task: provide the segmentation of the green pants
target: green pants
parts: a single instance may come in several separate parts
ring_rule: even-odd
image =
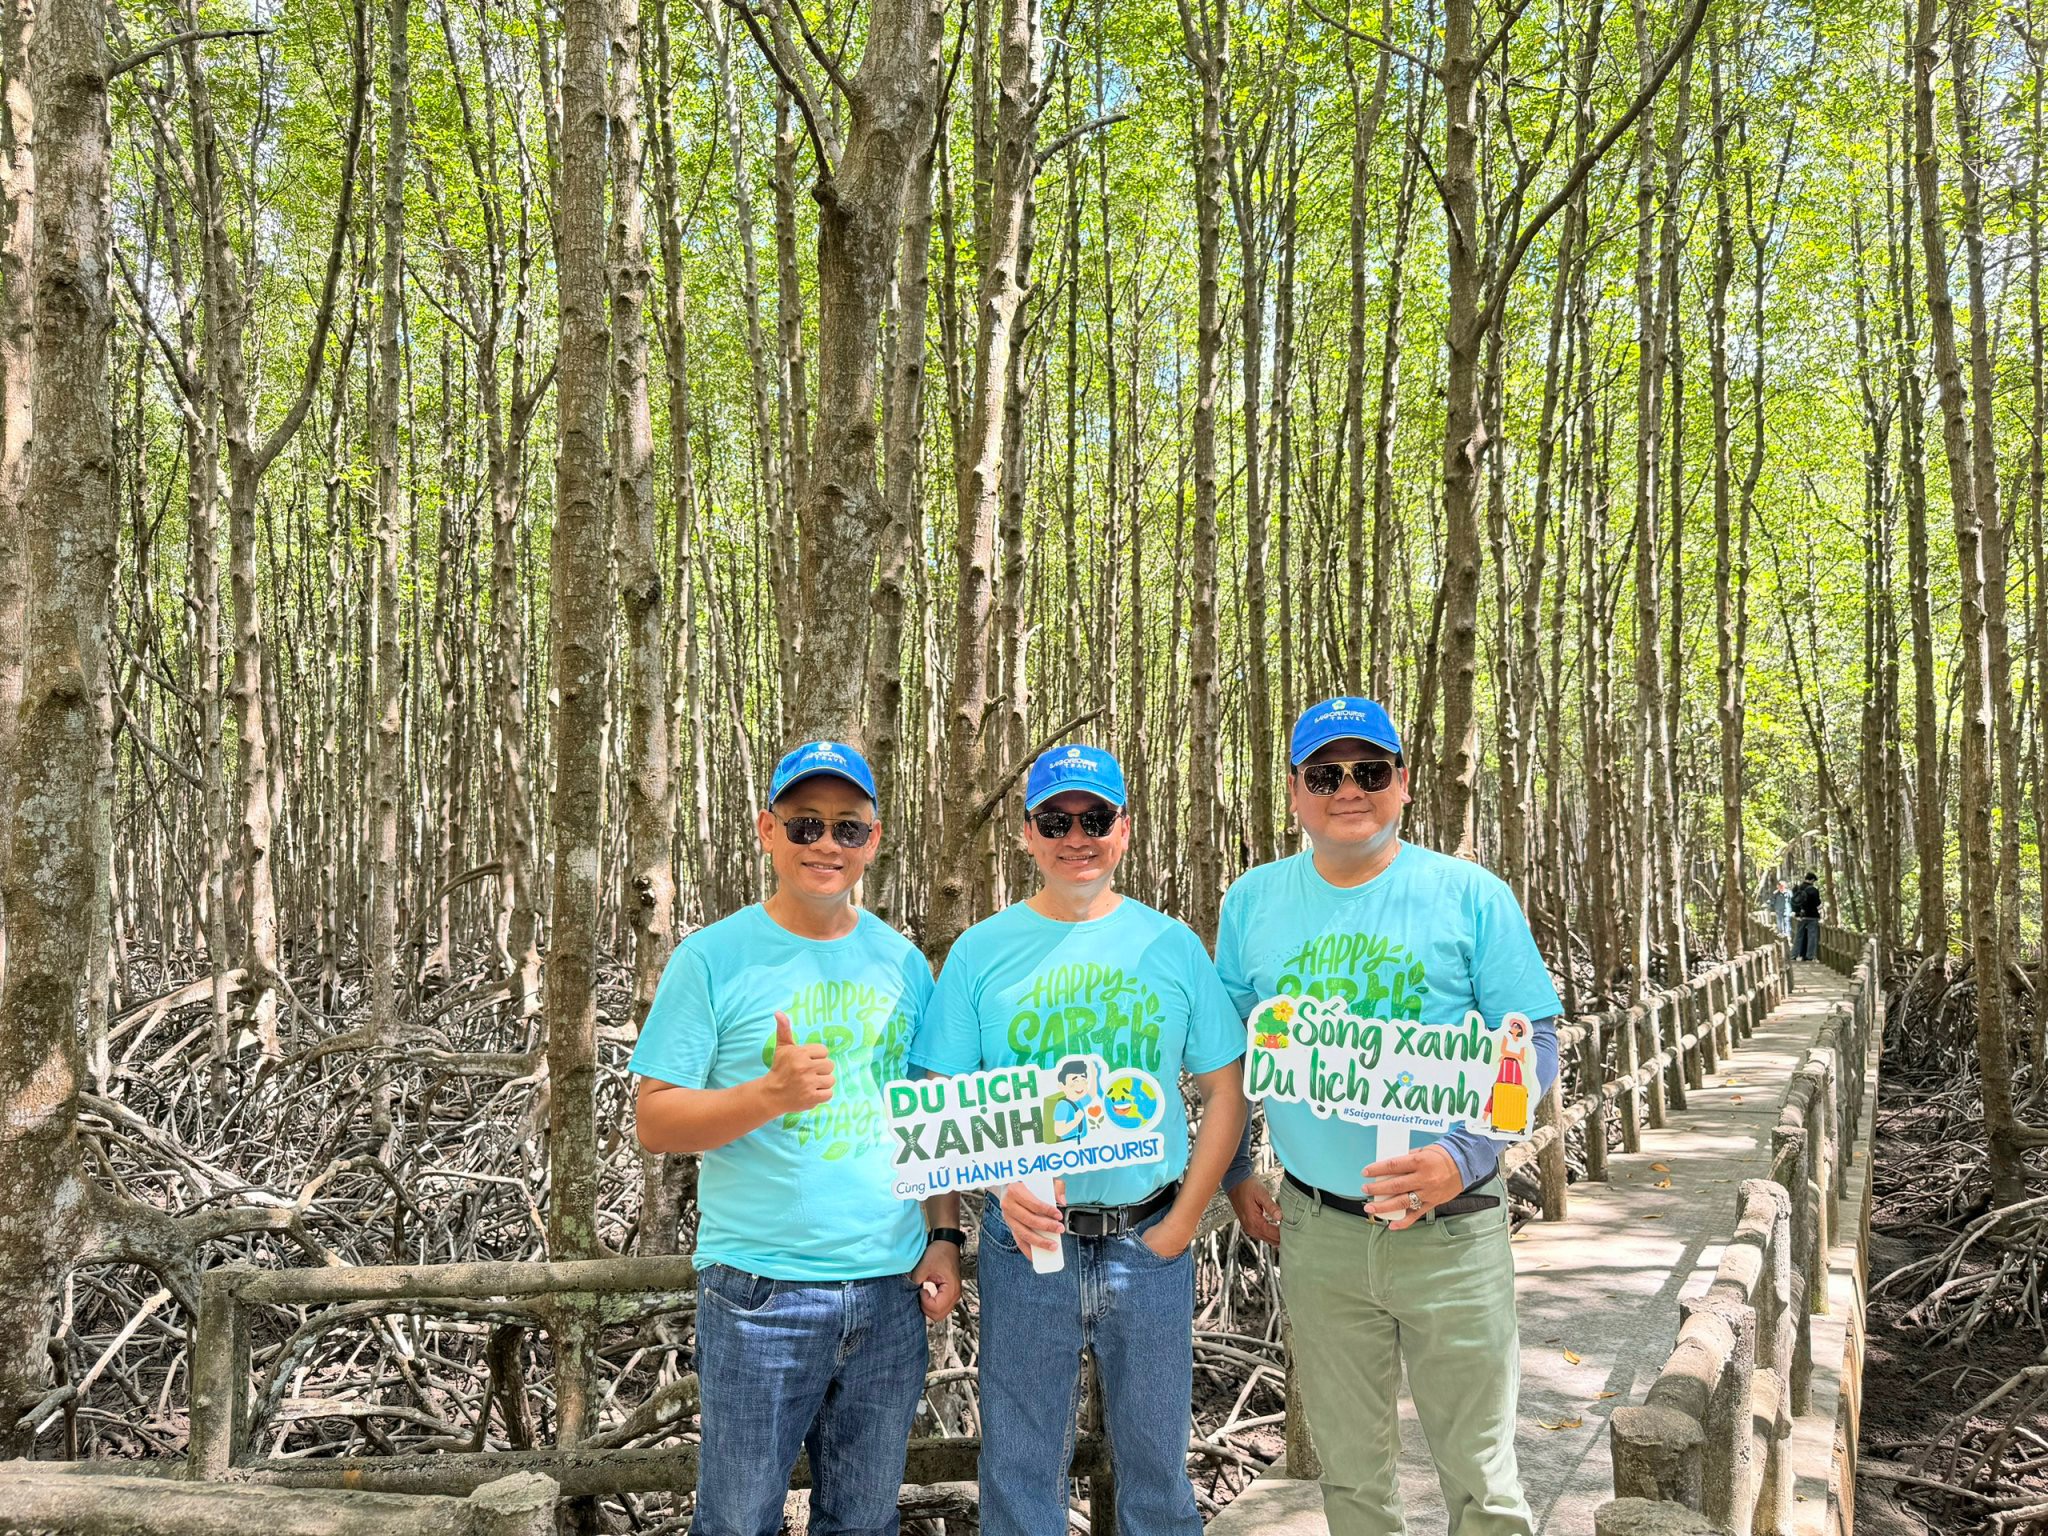
[[[1403,1361],[1445,1500],[1450,1536],[1530,1536],[1532,1519],[1520,1485],[1514,1445],[1519,1368],[1514,1281],[1504,1190],[1490,1182],[1483,1192],[1504,1197],[1496,1209],[1420,1223],[1400,1232],[1324,1205],[1286,1183],[1282,1187],[1281,1286],[1291,1321],[1293,1355],[1312,1436],[1323,1467],[1322,1488],[1331,1536],[1398,1536],[1405,1530],[1397,1481],[1399,1380]]]

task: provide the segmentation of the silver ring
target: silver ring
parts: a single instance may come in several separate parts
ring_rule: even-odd
[[[1423,1208],[1424,1202],[1419,1190],[1411,1190],[1407,1196],[1407,1206],[1410,1211],[1419,1211]]]

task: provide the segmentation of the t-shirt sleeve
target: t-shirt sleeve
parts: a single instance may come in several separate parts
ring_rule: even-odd
[[[686,1088],[704,1088],[715,1060],[719,1033],[707,968],[695,947],[687,943],[677,948],[665,968],[628,1068],[636,1074]]]
[[[982,1064],[975,1001],[975,966],[966,943],[956,942],[926,1003],[910,1051],[911,1066],[926,1072],[951,1075],[979,1070]]]
[[[909,1027],[900,1036],[893,1033],[888,1056],[881,1069],[889,1080],[919,1076],[911,1064],[912,1054],[929,1015],[934,986],[929,963],[915,946],[903,940],[898,968],[902,981],[902,991],[899,998],[897,1018],[909,1020]]]
[[[1240,1024],[1249,1017],[1252,1009],[1260,1000],[1248,974],[1248,965],[1244,954],[1245,908],[1249,905],[1248,886],[1241,880],[1227,892],[1222,904],[1216,945],[1215,970]]]
[[[1190,1011],[1183,1065],[1189,1073],[1204,1073],[1226,1066],[1244,1056],[1246,1045],[1244,1014],[1237,1009],[1198,938],[1189,930],[1185,930],[1184,984]]]
[[[1478,1009],[1490,1024],[1510,1013],[1518,1012],[1533,1020],[1553,1017],[1560,1012],[1560,1002],[1525,915],[1506,883],[1490,878],[1483,880],[1475,893],[1473,972]]]

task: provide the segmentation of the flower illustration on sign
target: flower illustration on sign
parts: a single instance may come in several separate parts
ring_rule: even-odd
[[[1282,997],[1269,1002],[1255,1017],[1256,1028],[1255,1043],[1259,1048],[1271,1050],[1283,1050],[1291,1043],[1289,1026],[1295,1011],[1292,1000]]]

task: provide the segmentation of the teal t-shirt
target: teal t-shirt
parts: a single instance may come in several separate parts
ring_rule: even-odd
[[[933,989],[929,966],[913,944],[866,911],[851,934],[833,941],[810,940],[788,932],[756,904],[689,935],[678,945],[664,973],[629,1067],[636,1073],[687,1088],[723,1089],[761,1077],[772,1060],[778,1010],[788,1014],[797,1042],[826,1044],[836,1071],[833,1099],[804,1112],[781,1116],[701,1158],[696,1261],[787,1280],[850,1280],[909,1272],[923,1255],[926,1233],[919,1205],[896,1198],[881,1084],[906,1075],[907,1048]]]
[[[1244,1054],[1245,1029],[1200,941],[1187,926],[1127,897],[1103,917],[1077,923],[1049,919],[1021,901],[965,931],[951,950],[911,1050],[912,1066],[947,1075],[1017,1064],[1054,1066],[1071,1055],[1097,1053],[1113,1068],[1136,1067],[1152,1074],[1161,1084],[1166,1161],[1080,1174],[1065,1179],[1068,1204],[1121,1205],[1136,1203],[1183,1172],[1188,1158],[1188,1125],[1178,1077],[1225,1067]]]
[[[1403,842],[1387,869],[1361,887],[1338,887],[1321,877],[1308,851],[1249,870],[1226,892],[1216,946],[1218,971],[1243,1017],[1260,1001],[1277,994],[1343,996],[1359,1016],[1457,1026],[1474,1008],[1489,1022],[1515,1011],[1539,1022],[1560,1012],[1557,994],[1520,907],[1506,883],[1478,865]],[[1365,1165],[1436,1141],[1435,1133],[1369,1126],[1318,1116],[1307,1104],[1264,1101],[1273,1147],[1284,1167],[1300,1181],[1357,1199]]]

